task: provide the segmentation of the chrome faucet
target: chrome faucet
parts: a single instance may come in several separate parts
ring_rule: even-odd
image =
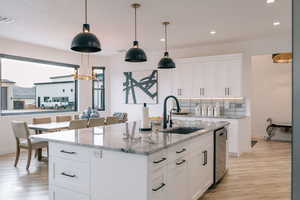
[[[171,118],[172,110],[170,113],[170,118],[168,121],[167,117],[167,103],[168,99],[173,98],[175,100],[177,108],[177,112],[180,112],[180,108],[178,100],[175,96],[169,95],[171,96],[167,96],[164,101],[163,116],[163,129],[166,129],[167,127],[168,122],[169,120],[170,122],[170,127],[172,126],[172,122]]]

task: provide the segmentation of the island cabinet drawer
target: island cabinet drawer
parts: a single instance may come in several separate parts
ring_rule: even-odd
[[[59,187],[54,187],[53,192],[50,194],[51,200],[90,200],[90,197],[88,195],[76,192],[66,189]]]
[[[213,145],[214,140],[213,136],[213,132],[208,132],[210,133],[207,133],[203,135],[199,136],[192,140],[191,139],[190,148],[191,153],[197,152],[204,147],[208,146]]]
[[[161,150],[163,151],[160,151],[149,156],[149,165],[150,171],[155,171],[163,167],[167,164],[168,160],[167,153],[165,150]]]
[[[185,142],[184,142],[171,147],[168,150],[168,155],[169,161],[167,162],[173,162],[173,161],[178,159],[179,158],[184,156],[187,155],[190,147],[189,146],[189,141]]]
[[[151,181],[150,186],[151,184],[150,193],[151,197],[149,198],[152,200],[166,200],[167,196],[167,167],[164,167],[159,171],[155,173],[151,174]]]
[[[69,189],[73,191],[75,191],[87,194],[89,193],[90,185],[90,168],[88,163],[84,163],[73,161],[67,160],[60,158],[54,158],[52,162],[53,166],[52,179],[52,183],[56,186],[57,186]]]
[[[70,160],[74,160],[78,161],[85,162],[89,161],[90,157],[90,152],[88,148],[81,147],[72,145],[62,144],[55,143],[55,144],[52,143],[50,147],[51,151],[53,155],[52,156]]]

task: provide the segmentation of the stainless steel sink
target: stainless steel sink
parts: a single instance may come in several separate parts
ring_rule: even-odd
[[[165,129],[161,130],[161,132],[173,134],[190,134],[197,131],[201,130],[204,128],[188,127],[175,127],[177,128],[169,129]]]

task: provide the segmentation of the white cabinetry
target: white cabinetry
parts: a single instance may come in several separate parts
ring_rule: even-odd
[[[50,200],[63,200],[67,199],[82,200],[114,200],[119,199],[142,200],[196,200],[204,193],[213,182],[213,131],[178,144],[150,155],[142,155],[115,151],[81,147],[74,145],[60,144],[53,142],[49,143],[50,150],[49,163],[49,180]]]
[[[242,95],[241,85],[242,83],[241,79],[242,75],[242,54],[236,54],[232,55],[213,56],[205,57],[200,57],[184,59],[180,59],[176,60],[177,66],[173,73],[173,80],[175,91],[174,95],[183,98],[191,98],[212,97],[210,98],[218,97],[222,98],[227,97],[241,97]]]
[[[191,149],[189,167],[189,199],[196,200],[212,185],[213,181],[213,157],[214,159],[213,152],[213,135],[207,135],[200,139],[194,141],[191,145]]]
[[[188,199],[188,167],[187,169],[188,163],[187,158],[183,157],[180,158],[168,164],[168,200],[179,200]]]
[[[188,64],[181,67],[177,67],[173,72],[174,87],[174,91],[173,92],[175,96],[182,98],[189,98],[191,95],[191,86],[190,81],[191,83],[192,69],[193,71],[192,65],[191,65]]]

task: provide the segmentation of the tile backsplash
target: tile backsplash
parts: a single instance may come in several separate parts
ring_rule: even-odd
[[[218,107],[218,116],[245,116],[246,114],[246,100],[243,98],[231,98],[225,99],[217,98],[215,99],[179,99],[179,103],[181,107],[182,111],[192,113],[190,114],[204,115],[209,116],[206,110],[205,112],[203,114],[202,109],[206,109],[207,110],[210,106],[213,110],[215,112],[214,108]],[[211,115],[214,115],[215,113],[211,113]]]

